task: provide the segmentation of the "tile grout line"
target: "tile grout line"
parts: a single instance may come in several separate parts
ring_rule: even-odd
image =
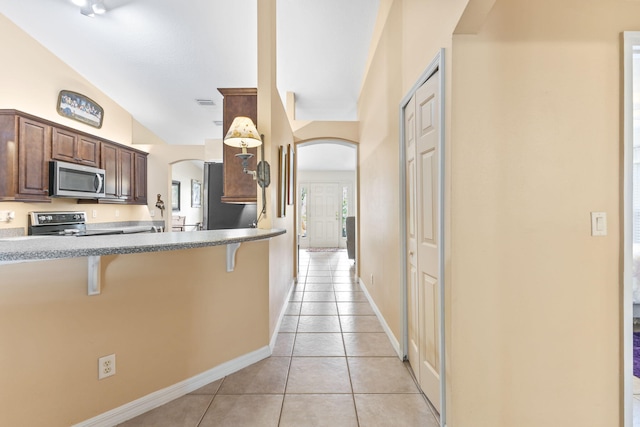
[[[280,409],[280,413],[278,419],[278,427],[282,422],[282,416],[283,416],[285,400],[287,395],[288,383],[291,371],[292,364],[293,358],[293,354],[298,333],[302,303],[304,299],[304,293],[306,289],[306,280],[307,276],[305,273],[304,278],[304,287],[302,291],[302,300],[300,301],[301,307],[299,313],[298,311],[296,326],[294,332],[294,337],[293,342],[289,356],[289,361],[283,394],[283,397]],[[288,304],[292,301],[288,301],[287,304]],[[307,272],[308,270],[308,263],[307,265]],[[280,331],[277,332],[280,333]]]
[[[360,426],[360,421],[359,417],[356,403],[355,398],[355,394],[352,377],[350,364],[346,346],[343,327],[339,309],[337,305],[337,297],[335,288],[335,284],[333,281],[333,271],[331,272],[332,278],[332,286],[336,303],[336,309],[338,313],[338,321],[340,326],[340,330],[343,347],[345,354],[345,361],[347,368],[351,390],[351,394],[356,421],[358,427]]]
[[[199,427],[210,409],[213,403],[213,402],[218,394],[227,376],[226,376],[222,378],[220,383],[215,392],[212,396],[210,401],[202,415],[196,425],[196,427]]]
[[[213,394],[210,401],[202,415],[196,424],[196,427],[199,427],[201,424],[206,415],[210,408],[216,396],[216,394]]]

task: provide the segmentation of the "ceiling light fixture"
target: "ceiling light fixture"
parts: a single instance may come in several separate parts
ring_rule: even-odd
[[[93,2],[92,6],[91,6],[94,13],[100,15],[106,13],[106,8],[103,1],[101,0]]]
[[[82,15],[93,17],[97,14],[100,15],[106,13],[106,8],[103,0],[71,0],[73,4],[80,7],[80,11]]]

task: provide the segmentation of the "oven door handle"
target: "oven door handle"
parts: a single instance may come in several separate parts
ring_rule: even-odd
[[[103,184],[103,178],[100,173],[96,173],[95,176],[98,182],[97,188],[96,189],[96,193],[100,193],[102,192]],[[95,184],[95,179],[94,182]]]

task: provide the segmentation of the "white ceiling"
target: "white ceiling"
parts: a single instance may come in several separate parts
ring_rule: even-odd
[[[222,120],[221,97],[216,88],[239,87],[257,87],[257,0],[104,0],[108,13],[92,18],[81,15],[79,9],[68,0],[0,0],[0,11],[124,108],[139,122],[170,144],[204,144],[205,139],[222,138],[222,127],[213,123]],[[379,0],[278,0],[277,85],[282,96],[290,90],[296,93],[296,117],[301,120],[355,120],[357,99],[367,57]],[[202,107],[194,101],[200,98],[215,100],[215,107]]]

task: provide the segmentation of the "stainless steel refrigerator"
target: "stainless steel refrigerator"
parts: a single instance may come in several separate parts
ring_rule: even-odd
[[[257,216],[257,208],[256,204],[236,204],[222,203],[221,198],[223,194],[223,163],[204,162],[204,184],[203,227],[208,230],[221,229],[246,228],[252,227],[256,220]]]

